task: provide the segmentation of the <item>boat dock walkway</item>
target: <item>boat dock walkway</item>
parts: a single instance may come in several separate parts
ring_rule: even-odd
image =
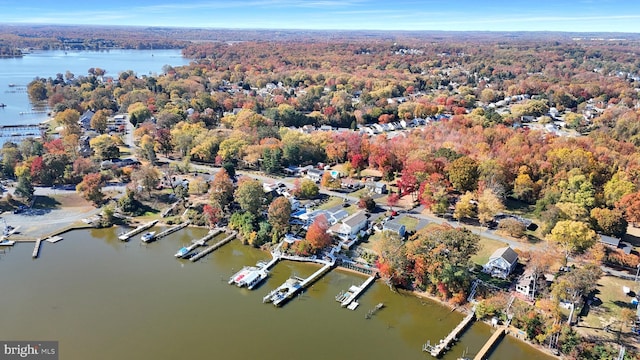
[[[126,233],[121,235],[118,237],[121,241],[125,241],[129,240],[132,236],[134,236],[139,233],[148,229],[155,225],[158,221],[159,220],[154,220],[146,224],[141,225],[134,229]]]
[[[428,343],[423,346],[423,351],[428,352],[434,357],[440,357],[450,346],[453,343],[458,339],[458,337],[475,318],[475,306],[470,313],[443,339],[436,345],[433,346]]]
[[[186,250],[185,255],[186,255],[196,248],[202,246],[206,245],[206,242],[217,235],[222,232],[222,229],[217,229],[210,231],[207,235],[202,238],[198,240],[192,240],[192,244],[185,248]]]
[[[39,254],[40,249],[42,241],[40,238],[36,240],[34,248],[32,255],[33,258],[37,258]]]
[[[501,326],[489,339],[477,354],[474,358],[474,360],[482,360],[486,359],[487,354],[488,354],[497,342],[506,332],[506,326]]]
[[[165,230],[154,236],[156,240],[169,235],[180,230],[184,228],[190,224],[190,220],[185,222],[178,225]]]
[[[368,286],[376,280],[376,276],[370,276],[362,285],[358,286],[351,286],[349,290],[344,294],[344,298],[341,302],[341,307],[347,307],[354,301],[355,301],[360,294],[365,291]]]
[[[214,251],[218,248],[227,243],[237,236],[237,232],[233,231],[230,235],[221,240],[214,244],[206,248],[194,256],[190,258],[190,261],[193,262],[197,261],[208,254]],[[219,232],[214,234],[210,234],[205,237],[200,241],[205,242],[217,235]]]

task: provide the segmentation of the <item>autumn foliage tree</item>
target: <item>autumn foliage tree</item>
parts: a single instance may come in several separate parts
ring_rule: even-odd
[[[221,169],[215,176],[211,184],[209,191],[210,201],[213,203],[218,205],[221,209],[225,209],[229,205],[233,199],[233,194],[234,188],[233,183],[231,179],[225,169]]]
[[[284,234],[288,230],[291,213],[292,210],[290,201],[286,198],[281,196],[273,200],[268,209],[268,219],[272,227],[274,235],[278,237]]]
[[[636,224],[640,223],[640,192],[634,192],[623,196],[617,204],[617,207],[623,210],[626,218],[629,223]]]
[[[104,179],[101,173],[92,173],[84,176],[82,182],[79,183],[76,188],[76,191],[80,193],[83,198],[89,201],[92,201],[95,205],[99,205],[104,199],[104,195],[102,192],[102,188],[104,184]]]
[[[321,214],[315,218],[313,222],[309,227],[306,234],[305,239],[311,247],[312,252],[316,252],[321,249],[331,244],[331,238],[329,233],[327,232],[329,228],[329,224],[327,218]]]

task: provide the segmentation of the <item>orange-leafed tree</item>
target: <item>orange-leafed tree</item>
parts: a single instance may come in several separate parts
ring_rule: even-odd
[[[102,174],[98,173],[91,173],[84,176],[82,181],[77,185],[76,189],[81,195],[85,199],[92,202],[97,205],[101,203],[104,199],[104,195],[102,192],[102,188],[104,181]]]
[[[311,247],[313,252],[316,252],[321,249],[327,246],[331,243],[331,239],[330,235],[327,231],[329,227],[329,224],[327,219],[324,215],[320,215],[315,218],[313,223],[309,227],[305,239]]]
[[[623,196],[617,204],[617,207],[623,210],[627,221],[635,225],[635,224],[640,223],[640,192],[635,192]]]

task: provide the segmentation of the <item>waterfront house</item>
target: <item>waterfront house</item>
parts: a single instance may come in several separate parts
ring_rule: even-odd
[[[351,239],[356,238],[360,231],[366,229],[368,223],[368,219],[364,211],[359,211],[344,219],[341,222],[334,225],[329,229],[334,234],[344,239]]]
[[[528,299],[533,300],[535,296],[536,288],[540,283],[537,279],[541,276],[536,276],[534,270],[527,268],[516,284],[516,292],[526,296]],[[553,274],[544,274],[544,279],[547,285],[553,282],[555,278]]]
[[[511,273],[517,265],[518,259],[518,255],[510,246],[498,249],[492,254],[487,263],[483,266],[483,271],[489,274],[493,277],[496,277],[506,279]]]

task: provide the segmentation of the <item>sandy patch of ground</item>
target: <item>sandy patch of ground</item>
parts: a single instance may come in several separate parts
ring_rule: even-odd
[[[19,228],[17,233],[11,236],[11,240],[34,240],[48,235],[66,228],[76,223],[83,224],[82,220],[98,213],[101,210],[97,209],[74,192],[58,192],[60,193],[43,196],[39,196],[33,208],[29,209],[17,214],[9,212],[3,213],[1,217],[8,225]]]

